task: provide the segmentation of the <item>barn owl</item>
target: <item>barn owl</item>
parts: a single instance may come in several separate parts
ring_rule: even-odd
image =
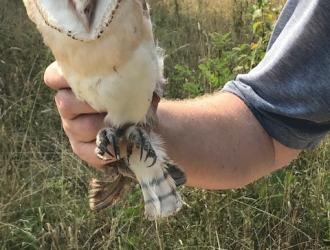
[[[96,155],[107,163],[110,155],[119,160],[104,170],[106,175],[104,179],[100,181],[94,179],[91,183],[90,205],[92,209],[98,210],[111,205],[125,191],[130,179],[134,177],[140,184],[144,200],[146,217],[152,220],[169,216],[179,211],[183,203],[176,187],[184,183],[186,179],[183,171],[170,162],[162,145],[161,138],[152,131],[152,125],[156,120],[155,109],[152,104],[152,100],[162,95],[162,86],[164,82],[162,72],[163,60],[154,41],[148,7],[145,0],[23,0],[29,17],[36,25],[43,37],[46,45],[50,47],[56,59],[59,68],[77,98],[86,102],[99,112],[108,111],[105,120],[106,127],[100,130],[96,138]],[[119,143],[123,141],[128,142],[125,157],[121,157]],[[113,147],[113,153],[109,151],[109,146]]]

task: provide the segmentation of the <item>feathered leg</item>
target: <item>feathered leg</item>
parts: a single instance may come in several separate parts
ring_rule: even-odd
[[[120,158],[119,145],[119,141],[123,139],[127,141],[127,157],[119,161],[120,165],[116,166],[114,170],[109,171],[106,178],[111,178],[110,185],[108,185],[109,181],[98,181],[94,180],[91,184],[91,193],[90,198],[91,208],[95,210],[99,210],[113,204],[126,190],[125,185],[129,178],[136,178],[141,187],[145,204],[145,214],[148,219],[152,220],[172,215],[181,209],[183,202],[179,194],[176,190],[176,187],[184,184],[186,180],[185,173],[169,161],[166,154],[159,136],[148,129],[143,125],[128,125],[119,129],[107,128],[103,129],[98,133],[96,153],[102,160],[108,160],[107,154],[112,157],[114,155],[108,150],[108,146],[111,145],[118,160]]]
[[[161,140],[155,133],[151,132],[148,134],[141,126],[132,126],[126,130],[126,138],[128,141],[128,151],[130,154],[128,164],[129,168],[134,172],[142,190],[145,204],[145,214],[148,219],[152,220],[172,215],[181,209],[183,202],[179,194],[176,190],[176,186],[185,182],[186,179],[184,173],[174,165],[169,163],[165,152],[161,145]]]

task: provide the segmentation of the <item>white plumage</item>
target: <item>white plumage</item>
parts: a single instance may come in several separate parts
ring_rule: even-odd
[[[24,0],[25,5],[29,16],[42,34],[45,42],[51,49],[64,76],[77,97],[91,105],[97,111],[110,113],[105,117],[106,124],[112,127],[101,130],[97,138],[97,152],[100,157],[105,159],[107,143],[116,148],[116,141],[124,139],[129,141],[128,152],[130,158],[122,160],[134,173],[142,188],[145,204],[145,212],[148,218],[153,219],[170,215],[178,211],[182,205],[182,200],[176,190],[176,185],[182,184],[185,180],[183,172],[169,162],[161,144],[159,136],[149,130],[155,115],[151,105],[152,98],[154,93],[161,95],[163,79],[162,70],[162,59],[154,42],[151,22],[145,0]],[[103,183],[94,181],[94,195],[92,195],[92,207],[97,207],[100,202],[104,208],[105,197],[110,197],[107,202],[112,205],[112,198],[116,199],[121,190],[111,191],[104,195],[107,190]],[[120,173],[125,173],[119,169],[119,175],[115,175],[112,181],[124,178]],[[102,197],[101,201],[96,199],[97,195]]]

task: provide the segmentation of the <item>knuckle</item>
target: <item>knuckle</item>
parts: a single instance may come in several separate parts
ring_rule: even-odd
[[[72,114],[72,108],[71,96],[66,92],[68,91],[61,90],[55,95],[55,99],[56,105],[58,109],[61,116],[65,118],[70,118]]]
[[[94,118],[96,117],[91,116],[89,117],[87,117],[86,121],[85,119],[85,124],[83,124],[83,130],[87,132],[88,131],[90,133],[94,133],[94,131],[98,130],[98,119]],[[95,135],[96,137],[96,133],[95,131]]]
[[[51,71],[52,71],[53,64],[50,64],[46,69],[44,73],[43,80],[44,78],[44,82],[47,86],[51,87],[53,84],[53,79]]]
[[[68,122],[64,120],[62,123],[62,126],[65,133],[69,138],[70,139],[76,141],[83,142],[87,142],[85,141],[83,136],[84,134],[81,129],[78,128],[74,123]]]
[[[44,83],[48,86],[52,85],[51,84],[51,80],[49,76],[48,67],[45,72],[43,77]]]
[[[80,143],[78,143],[74,140],[70,140],[70,143],[73,153],[79,156],[81,152],[81,150],[79,144]]]
[[[72,129],[72,125],[71,127],[66,121],[62,121],[62,125],[63,129],[68,137],[72,137],[72,131],[73,133]]]
[[[84,142],[89,142],[95,139],[97,131],[95,127],[95,122],[91,119],[86,119],[74,120],[62,119],[62,125],[63,129],[67,136],[77,141]]]

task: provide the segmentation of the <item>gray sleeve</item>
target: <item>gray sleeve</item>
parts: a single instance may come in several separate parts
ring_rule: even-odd
[[[265,57],[259,65],[247,74],[237,76],[235,80],[226,84],[222,91],[230,92],[241,98],[246,104],[269,135],[288,147],[299,149],[315,148],[330,130],[330,0],[289,0],[286,5],[277,23]]]

